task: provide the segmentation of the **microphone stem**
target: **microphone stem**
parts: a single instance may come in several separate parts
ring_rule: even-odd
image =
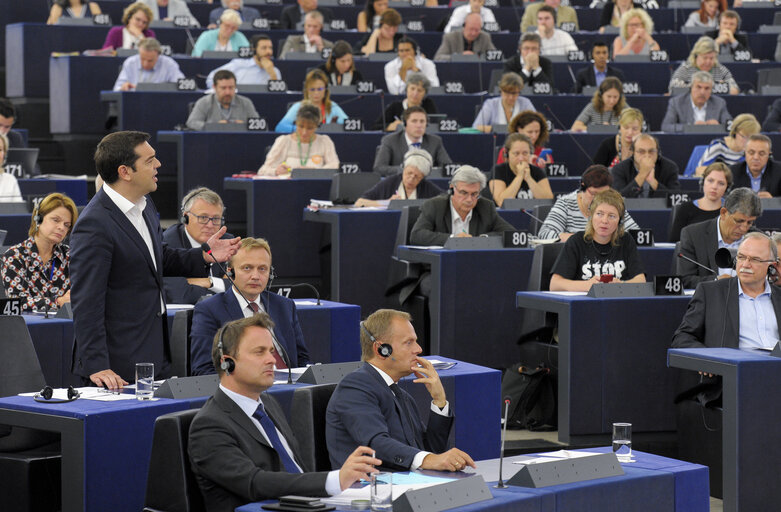
[[[504,424],[503,429],[502,440],[500,450],[500,456],[499,471],[498,482],[495,488],[503,489],[508,487],[503,481],[502,475],[503,467],[504,450],[505,446],[506,434],[508,419],[509,404],[510,402],[509,400],[505,400],[505,405]]]

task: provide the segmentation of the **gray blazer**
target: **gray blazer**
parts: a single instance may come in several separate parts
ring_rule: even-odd
[[[379,150],[376,155],[373,167],[373,171],[383,176],[389,176],[400,172],[404,154],[409,150],[406,140],[404,130],[399,130],[382,138]],[[421,148],[427,151],[432,156],[435,167],[440,167],[453,162],[444,147],[441,138],[437,135],[425,133],[422,139]]]
[[[188,128],[198,131],[203,130],[205,123],[214,122],[218,122],[221,120],[220,107],[216,99],[215,94],[208,94],[197,101],[186,123]],[[232,102],[230,116],[229,120],[241,120],[246,122],[247,118],[252,117],[259,117],[259,115],[250,99],[237,94]]]
[[[684,255],[718,272],[718,266],[715,260],[715,253],[718,248],[718,237],[717,233],[719,217],[687,226],[681,231],[680,252]],[[696,288],[697,284],[703,281],[712,281],[718,276],[682,258],[677,258],[677,274],[682,277],[685,288]]]
[[[453,53],[461,54],[464,50],[464,45],[463,28],[443,35],[442,42],[435,55],[433,60],[448,60]],[[489,33],[482,31],[472,45],[474,53],[483,56],[487,50],[496,49]]]
[[[452,221],[450,205],[451,194],[444,194],[428,200],[422,205],[420,214],[410,234],[410,243],[414,245],[443,245],[451,235],[452,227]],[[472,212],[472,216],[469,226],[469,235],[476,236],[485,234],[492,235],[499,235],[506,231],[515,231],[514,227],[498,215],[493,201],[480,196],[477,203]]]
[[[200,27],[201,25],[189,9],[185,1],[183,0],[169,0],[167,17],[172,19],[178,16],[188,16],[190,19],[190,25],[196,27]],[[153,19],[158,20],[160,19],[158,6],[156,0],[139,0],[150,8],[153,14]]]
[[[694,114],[690,97],[690,92],[670,98],[665,116],[662,122],[662,131],[670,133],[682,132],[684,125],[690,125],[694,124]],[[716,96],[711,96],[706,105],[706,120],[715,119],[726,128],[726,123],[733,118],[727,110],[726,102],[723,98]]]
[[[304,35],[289,35],[286,39],[279,53],[279,57],[283,58],[284,54],[291,51],[300,52],[306,52],[306,45],[304,39]],[[323,38],[323,48],[333,48],[334,43]]]

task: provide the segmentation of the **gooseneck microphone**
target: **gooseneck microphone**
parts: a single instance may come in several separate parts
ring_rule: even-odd
[[[235,283],[233,279],[224,266],[214,256],[208,243],[204,242],[200,246],[202,250],[212,258],[229,281],[233,287],[246,302],[247,306],[252,302],[248,299]],[[288,384],[293,384],[290,360],[286,351],[274,334],[273,330],[269,329],[269,332],[272,338],[275,349],[279,352],[280,356],[288,367]],[[268,314],[268,307],[266,307],[267,312]]]
[[[592,156],[588,154],[588,153],[583,147],[570,132],[568,128],[561,121],[555,114],[547,103],[544,103],[543,106],[547,111],[562,128],[563,132],[567,134],[572,141],[587,158],[588,162],[593,162]]]
[[[686,256],[682,253],[678,253],[677,256],[702,268],[708,271],[713,274],[717,274],[717,272],[709,267],[706,266],[700,263],[693,259]]]
[[[501,446],[500,451],[499,473],[498,478],[498,483],[493,487],[496,488],[503,489],[508,487],[503,481],[502,475],[503,467],[503,462],[505,446],[507,425],[508,424],[509,416],[508,418],[509,407],[511,400],[510,396],[505,396],[504,399],[505,410],[504,413],[504,422]]]
[[[534,215],[527,210],[522,208],[520,211],[533,219],[540,223],[540,225],[544,224],[544,221],[538,217]]]

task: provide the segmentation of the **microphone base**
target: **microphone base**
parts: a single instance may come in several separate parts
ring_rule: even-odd
[[[493,488],[500,489],[505,489],[510,488],[500,480],[497,484],[493,486]]]

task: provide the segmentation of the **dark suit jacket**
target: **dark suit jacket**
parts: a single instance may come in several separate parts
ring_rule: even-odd
[[[376,457],[383,461],[383,468],[398,470],[408,470],[416,454],[421,451],[440,453],[446,450],[449,434],[453,423],[452,404],[449,417],[430,412],[427,427],[421,420],[414,399],[402,388],[402,396],[396,397],[379,373],[368,363],[364,363],[361,367],[343,378],[330,399],[326,413],[326,441],[333,469],[339,468],[358,444],[371,447],[376,453]],[[403,424],[401,409],[403,400],[413,417],[413,425]]]
[[[436,52],[433,60],[449,59],[452,54],[462,54],[465,48],[465,43],[463,33],[463,29],[459,29],[443,35],[441,44]],[[495,49],[490,33],[482,31],[472,44],[472,51],[476,54],[482,56],[489,50]]]
[[[197,414],[190,427],[188,449],[191,466],[204,498],[206,510],[213,512],[231,512],[237,507],[246,503],[276,498],[285,495],[326,496],[325,487],[328,472],[293,474],[285,472],[278,454],[239,406],[219,388]],[[279,404],[269,394],[263,393],[261,397],[265,410],[285,438],[293,453],[295,460],[304,471],[308,471],[301,456],[298,444]]]
[[[539,56],[539,64],[542,71],[537,76],[526,76],[523,72],[520,59],[520,53],[517,53],[504,61],[503,68],[504,72],[513,72],[517,73],[523,78],[525,86],[533,87],[534,83],[549,83],[552,91],[555,87],[552,62],[545,57]]]
[[[149,251],[140,234],[102,189],[92,199],[82,212],[71,234],[70,273],[72,284],[71,294],[74,325],[74,342],[72,358],[72,373],[86,378],[99,371],[110,369],[131,383],[135,378],[135,362],[151,362],[155,364],[155,377],[168,377],[170,353],[168,343],[166,315],[160,312],[163,289],[163,275],[182,275],[206,277],[207,268],[200,249],[173,249],[162,243],[158,214],[149,197],[143,215],[151,236],[156,263],[155,270]]]
[[[279,28],[282,29],[295,30],[298,24],[302,19],[299,5],[296,3],[285,8],[281,11],[280,18],[280,24]],[[324,7],[318,6],[317,10],[323,15],[324,23],[330,23],[333,16],[332,11],[329,9]]]
[[[579,70],[576,75],[576,81],[573,87],[573,92],[577,93],[581,93],[584,87],[589,86],[596,86],[596,78],[593,64],[589,63],[587,66]],[[616,77],[623,82],[624,80],[624,76],[621,70],[609,65],[606,67],[606,75],[609,77]]]
[[[769,109],[768,114],[762,125],[762,131],[769,132],[776,132],[781,130],[781,99],[776,99]]]
[[[231,288],[196,304],[193,314],[191,333],[191,347],[190,351],[192,375],[215,374],[216,370],[213,365],[211,355],[214,336],[220,327],[230,321],[243,318],[241,308]],[[283,296],[265,291],[261,296],[264,307],[274,321],[274,335],[288,353],[292,367],[303,366],[310,362],[309,356],[298,319],[295,302]]]
[[[410,243],[416,245],[443,245],[450,236],[452,229],[452,221],[450,207],[451,195],[443,194],[425,202],[422,206],[420,214],[410,234]],[[514,231],[514,227],[498,215],[494,202],[484,197],[479,197],[477,204],[473,210],[468,232],[473,236],[478,236],[484,234],[499,235],[506,231]]]
[[[736,47],[730,49],[733,54],[737,51],[749,50],[749,46],[748,39],[745,33],[738,33],[740,32],[734,34],[735,39],[738,43]],[[715,40],[719,35],[719,28],[713,30],[705,32],[704,35],[709,37]]]
[[[398,173],[382,180],[369,190],[363,193],[361,197],[372,200],[387,200],[396,192],[401,182],[403,177],[402,173]],[[444,192],[432,182],[424,178],[418,185],[416,189],[418,199],[426,199],[434,197]]]
[[[209,295],[213,295],[213,293],[207,289],[200,286],[188,284],[186,277],[164,277],[165,301],[169,304],[196,304],[201,297]],[[190,242],[185,233],[185,227],[181,222],[171,226],[163,232],[162,237],[164,243],[173,248],[179,248],[190,249]],[[213,279],[222,279],[223,272],[217,264],[211,264],[209,273]],[[226,291],[231,285],[227,279],[223,279]],[[226,239],[234,238],[233,235],[227,233],[221,238]]]
[[[768,160],[767,165],[760,182],[760,190],[769,192],[773,197],[777,197],[781,196],[781,161]],[[733,187],[744,187],[751,188],[751,181],[747,173],[747,164],[745,161],[730,167],[733,177]]]
[[[676,96],[670,98],[665,116],[662,123],[662,131],[670,133],[683,132],[683,125],[690,125],[694,124],[694,114],[689,93]],[[715,119],[726,128],[726,123],[733,118],[728,111],[725,100],[718,96],[712,95],[706,104],[706,120]]]
[[[720,216],[716,218],[687,226],[681,232],[681,253],[690,258],[718,272],[718,266],[715,260],[715,253],[718,248],[718,238],[717,231]],[[677,258],[677,272],[683,279],[684,288],[695,288],[697,284],[703,281],[711,281],[716,279],[717,275],[681,258]]]
[[[22,134],[15,130],[10,130],[7,135],[9,142],[9,148],[26,148],[27,146],[24,141]]]
[[[633,158],[629,158],[613,166],[611,170],[613,177],[613,182],[612,187],[619,191],[625,197],[630,198],[639,197],[641,191],[634,179],[638,173],[635,167]],[[678,178],[678,167],[676,163],[671,160],[664,157],[658,157],[656,163],[654,173],[655,177],[659,183],[656,191],[651,189],[650,197],[664,197],[666,193],[679,190],[680,186]]]
[[[373,171],[383,176],[389,176],[400,172],[403,161],[404,154],[409,150],[405,136],[405,131],[402,129],[391,134],[384,136],[381,140],[380,148],[376,155],[373,167]],[[421,148],[429,152],[433,159],[434,166],[439,167],[453,162],[444,147],[441,138],[434,134],[425,133],[421,142]]]

